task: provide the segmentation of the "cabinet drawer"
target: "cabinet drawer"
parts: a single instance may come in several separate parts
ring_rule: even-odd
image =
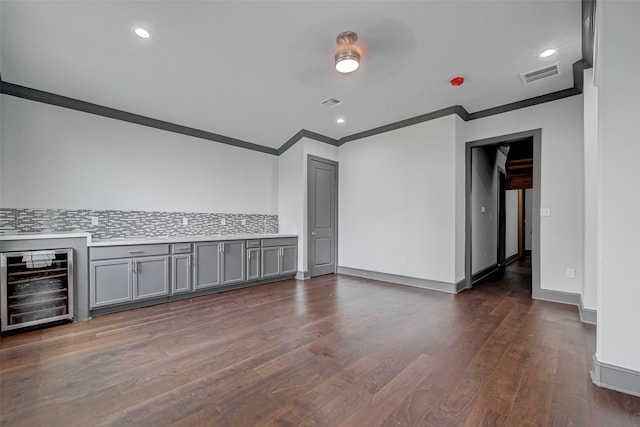
[[[262,247],[286,246],[293,246],[297,245],[298,241],[297,237],[291,237],[287,238],[278,238],[262,239]]]
[[[137,245],[121,246],[99,247],[90,248],[90,259],[93,260],[122,258],[130,258],[143,256],[164,255],[169,255],[169,244],[152,244],[150,245]]]
[[[191,243],[180,243],[178,244],[171,244],[171,253],[174,254],[184,253],[188,253],[192,252],[192,247]]]
[[[262,245],[261,244],[260,240],[256,240],[258,239],[254,240],[247,240],[246,245],[247,248],[258,248]]]

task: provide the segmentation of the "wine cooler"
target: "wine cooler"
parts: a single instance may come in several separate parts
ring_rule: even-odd
[[[1,320],[1,331],[7,331],[69,319],[73,318],[73,249],[57,249],[53,250],[1,253],[0,260],[1,284],[0,288]]]

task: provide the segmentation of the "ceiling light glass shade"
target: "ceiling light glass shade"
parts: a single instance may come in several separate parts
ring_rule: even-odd
[[[336,53],[335,58],[335,67],[338,72],[343,73],[351,73],[359,68],[360,55],[356,51],[352,50],[345,51]]]
[[[144,28],[140,27],[134,29],[135,34],[142,38],[146,38],[144,39],[150,38],[150,34],[149,31]]]
[[[544,58],[547,57],[554,55],[556,52],[556,50],[554,49],[548,49],[544,51],[540,54],[540,57]]]

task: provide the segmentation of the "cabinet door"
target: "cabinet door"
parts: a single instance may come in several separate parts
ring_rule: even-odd
[[[280,270],[281,274],[291,274],[297,272],[297,246],[290,246],[288,247],[283,247],[281,251],[281,268]]]
[[[199,243],[195,245],[195,264],[194,268],[195,272],[195,280],[194,287],[196,290],[220,285],[219,243],[217,241],[213,243]]]
[[[169,256],[163,256],[161,257],[149,257],[133,259],[134,283],[134,300],[142,299],[160,296],[168,295],[169,291],[168,280],[168,268]]]
[[[171,257],[172,261],[172,268],[171,293],[174,294],[191,291],[191,254],[186,254],[184,255],[175,255]]]
[[[245,281],[245,241],[228,241],[228,242],[220,242],[221,248],[222,280],[222,284],[231,284]]]
[[[261,263],[262,277],[265,278],[279,276],[280,274],[280,247],[268,247],[266,248],[262,248],[261,257]]]
[[[129,259],[116,259],[118,260],[95,261],[91,262],[90,267],[90,307],[94,308],[132,301],[133,295],[133,288],[131,268],[131,264]]]
[[[260,278],[260,248],[251,248],[247,250],[247,280],[254,280]]]

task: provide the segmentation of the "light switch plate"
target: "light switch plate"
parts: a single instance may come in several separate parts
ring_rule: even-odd
[[[246,226],[246,219],[242,219],[241,221],[241,225],[244,226]]]
[[[99,225],[99,221],[98,217],[94,216],[92,216],[90,217],[91,221],[91,225]]]
[[[566,277],[570,279],[575,279],[575,269],[569,268],[567,268],[566,271]]]

